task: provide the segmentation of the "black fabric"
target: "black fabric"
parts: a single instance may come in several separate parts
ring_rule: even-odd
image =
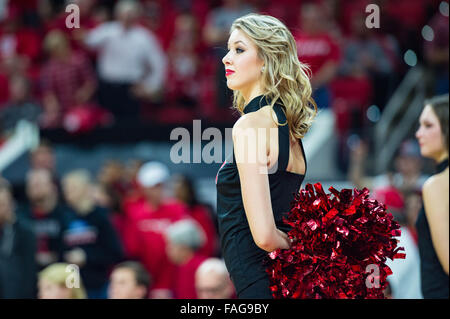
[[[58,260],[50,262],[63,262],[63,245],[62,232],[64,220],[64,216],[68,213],[69,209],[64,205],[58,203],[53,209],[52,211],[44,215],[37,215],[33,210],[30,204],[21,205],[18,211],[18,217],[26,219],[28,224],[32,226],[34,232],[36,237],[37,247],[37,253],[49,253],[54,254],[57,259]],[[42,270],[49,265],[47,264],[38,264],[38,271]]]
[[[238,296],[248,298],[258,298],[261,294],[270,295],[268,279],[263,262],[267,256],[267,252],[259,248],[253,240],[243,206],[240,181],[234,153],[227,158],[219,171],[216,178],[217,196],[217,211],[222,254],[235,287]],[[280,124],[287,124],[278,126],[279,146],[279,154],[275,172],[269,172],[269,181],[272,207],[276,226],[286,232],[290,230],[289,226],[284,224],[282,220],[285,215],[290,209],[290,205],[294,198],[294,193],[298,192],[305,175],[292,173],[285,170],[289,159],[289,131],[282,105],[275,103],[274,110]],[[256,111],[270,102],[263,96],[258,96],[248,103],[244,109],[245,114]],[[306,158],[301,140],[299,140],[305,161],[306,168]],[[262,283],[267,286],[261,288]],[[267,289],[263,293],[261,289]]]
[[[8,224],[0,225],[0,299],[11,299],[36,298],[37,269],[35,261],[36,245],[36,239],[31,227],[25,220],[18,219],[14,224]]]
[[[108,213],[104,208],[96,207],[89,213],[84,215],[78,214],[71,209],[64,217],[64,222],[63,239],[65,252],[77,248],[83,249],[86,254],[86,264],[79,268],[81,276],[86,289],[98,289],[103,287],[108,281],[108,275],[109,271],[113,265],[121,261],[123,257],[123,249],[118,236],[108,217]]]
[[[449,298],[449,276],[445,273],[434,248],[428,223],[423,203],[422,204],[422,208],[419,214],[416,222],[416,226],[418,234],[418,244],[420,256],[421,268],[421,282],[422,292],[425,299],[442,299]],[[445,170],[448,166],[448,159],[447,159],[437,165],[436,174],[437,174]]]

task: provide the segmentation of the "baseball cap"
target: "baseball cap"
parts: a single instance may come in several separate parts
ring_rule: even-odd
[[[190,219],[184,219],[174,223],[167,228],[167,236],[174,244],[183,245],[190,247],[193,249],[197,249],[203,245],[206,239],[202,229],[200,228],[197,223]]]
[[[137,176],[137,180],[140,185],[144,187],[152,187],[158,184],[163,183],[169,180],[170,176],[170,172],[166,165],[159,162],[154,161],[143,164],[139,170]]]

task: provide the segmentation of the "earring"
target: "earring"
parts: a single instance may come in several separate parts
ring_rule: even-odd
[[[262,74],[265,70],[265,66],[263,66],[261,70],[261,72]]]

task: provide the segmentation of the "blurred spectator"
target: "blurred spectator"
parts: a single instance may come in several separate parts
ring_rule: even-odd
[[[206,258],[206,257],[197,253],[198,249],[204,244],[206,238],[203,232],[196,222],[192,220],[186,219],[177,222],[169,226],[166,233],[167,241],[167,254],[171,261],[178,266],[174,275],[174,297],[178,299],[197,299],[195,287],[195,273],[198,267]]]
[[[372,102],[383,110],[388,98],[392,92],[394,82],[393,71],[393,66],[378,40],[372,30],[365,26],[366,15],[362,12],[355,12],[351,19],[352,23],[351,34],[346,43],[344,50],[343,57],[339,69],[339,74],[348,77],[354,78],[356,82],[359,78],[369,78],[374,88]],[[365,108],[369,105],[359,105]]]
[[[38,123],[39,117],[42,111],[41,107],[32,99],[31,92],[31,83],[25,76],[19,75],[15,75],[10,80],[9,90],[10,94],[10,99],[4,108],[0,109],[0,131],[5,133],[12,131],[20,120],[26,120],[31,122]]]
[[[209,258],[204,261],[197,269],[195,276],[195,283],[197,295],[199,299],[229,299],[235,297],[234,288],[229,276],[225,263],[222,259],[214,258]]]
[[[137,176],[137,182],[141,188],[142,196],[138,197],[134,196],[126,199],[123,206],[128,222],[126,229],[126,233],[123,239],[126,249],[129,258],[137,259],[141,261],[154,280],[150,293],[150,298],[172,298],[173,274],[175,270],[175,266],[168,258],[166,251],[166,241],[164,235],[167,228],[173,223],[186,217],[186,210],[183,204],[176,202],[165,197],[165,186],[170,177],[170,173],[167,167],[163,164],[159,162],[149,162],[142,165]]]
[[[199,70],[200,66],[199,55],[202,49],[199,37],[198,38],[199,28],[198,23],[194,15],[187,13],[183,13],[178,15],[175,21],[175,29],[168,52],[169,63],[168,76],[166,88],[166,101],[169,106],[176,107],[173,112],[177,115],[171,113],[167,115],[168,109],[165,107],[162,114],[172,121],[178,120],[187,122],[193,119],[196,113],[199,101],[198,100],[200,93],[200,81],[193,80],[200,76]]]
[[[35,260],[36,248],[36,242],[34,234],[30,226],[22,219],[16,218],[15,205],[10,186],[8,181],[0,178],[0,298],[11,298],[15,299],[30,298],[35,298],[36,294],[36,264]]]
[[[217,231],[217,227],[215,221],[215,216],[212,215],[211,208],[199,202],[195,190],[192,180],[184,175],[178,175],[175,180],[174,191],[175,198],[186,204],[188,213],[201,227],[206,236],[206,240],[203,246],[199,248],[199,253],[208,257],[216,255],[218,246]]]
[[[115,266],[111,274],[108,292],[109,299],[146,299],[148,295],[148,291],[151,283],[151,277],[145,269],[139,262],[131,261],[126,261]]]
[[[324,15],[319,4],[312,2],[306,2],[301,6],[300,17],[300,31],[293,34],[297,44],[298,54],[299,60],[310,67],[312,76],[311,83],[314,91],[313,97],[319,107],[324,108],[331,106],[332,100],[329,84],[335,77],[340,57],[340,50],[338,46],[328,33],[324,23]]]
[[[449,17],[442,14],[443,13],[437,12],[428,25],[431,30],[432,37],[430,41],[425,41],[424,45],[425,57],[426,62],[430,68],[431,74],[430,78],[432,82],[432,90],[431,95],[437,95],[449,93]]]
[[[368,150],[367,145],[363,142],[358,143],[352,151],[350,165],[349,178],[354,184],[359,189],[366,187],[372,190],[381,187],[391,185],[403,193],[416,192],[420,192],[421,188],[427,177],[421,173],[423,163],[420,153],[420,149],[416,141],[409,139],[403,142],[393,160],[393,173],[388,173],[373,177],[364,176],[364,167],[367,157]]]
[[[4,69],[8,75],[17,74],[26,74],[34,80],[37,76],[38,70],[37,63],[39,59],[41,47],[41,40],[38,32],[29,27],[23,25],[24,17],[19,7],[10,1],[7,5],[7,13],[5,19],[2,21],[0,29],[0,69]]]
[[[26,191],[29,202],[20,211],[22,216],[29,219],[36,235],[37,248],[36,259],[37,264],[40,270],[51,264],[62,260],[63,243],[62,236],[64,215],[68,213],[67,208],[60,203],[59,198],[58,189],[52,178],[52,175],[47,169],[33,169],[28,172],[26,179]]]
[[[401,227],[401,235],[397,246],[405,248],[406,258],[403,260],[393,260],[388,259],[386,263],[391,269],[393,274],[387,278],[391,291],[391,297],[394,299],[422,299],[420,275],[420,261],[418,247],[410,230],[407,223],[407,217],[405,214],[405,204],[402,193],[391,186],[382,188],[375,189],[372,197],[387,206],[387,211],[393,215],[395,221],[399,223]]]
[[[69,264],[63,263],[53,263],[39,273],[38,290],[39,288],[38,299],[86,299],[86,294],[83,283],[81,278],[72,278],[68,276],[75,276],[78,274],[69,270]],[[68,287],[67,283],[70,283],[72,287]]]
[[[417,230],[415,226],[419,213],[422,207],[422,199],[421,192],[417,191],[413,191],[404,193],[405,203],[405,209],[406,225],[414,240],[417,245],[418,242],[418,237]]]
[[[221,108],[227,108],[231,105],[230,92],[226,85],[225,74],[225,70],[221,61],[226,52],[227,40],[229,36],[229,31],[234,20],[244,15],[254,11],[253,7],[249,6],[243,0],[224,0],[222,5],[210,11],[207,16],[206,24],[203,30],[203,37],[206,44],[213,49],[213,53],[216,61],[216,66],[215,70],[216,74],[216,99],[217,97],[216,105]]]
[[[90,61],[83,54],[73,51],[70,46],[67,36],[60,30],[53,30],[47,34],[44,40],[44,47],[49,56],[47,61],[42,68],[41,75],[41,83],[42,87],[44,114],[40,124],[45,128],[61,127],[65,114],[73,108],[82,106],[87,107],[91,106],[93,95],[96,89],[96,79]]]
[[[127,0],[118,1],[115,10],[116,20],[112,22],[105,22],[88,33],[84,42],[91,48],[99,50],[98,63],[98,70],[100,78],[99,97],[100,104],[105,107],[115,115],[117,121],[127,118],[137,118],[140,110],[140,99],[155,101],[160,100],[161,90],[165,82],[167,64],[165,55],[155,36],[149,31],[137,24],[141,11],[139,3]]]
[[[55,177],[56,173],[56,161],[53,147],[51,143],[47,140],[43,139],[38,146],[38,147],[31,151],[30,156],[30,167],[33,169],[44,169],[49,170]]]
[[[93,299],[100,298],[106,298],[109,268],[114,264],[122,259],[123,256],[121,244],[115,231],[108,218],[108,212],[101,208],[96,206],[92,195],[92,186],[89,173],[83,170],[76,170],[65,175],[62,182],[64,194],[67,203],[71,209],[65,219],[63,238],[65,247],[65,251],[64,258],[66,262],[78,265],[87,291],[88,297]]]

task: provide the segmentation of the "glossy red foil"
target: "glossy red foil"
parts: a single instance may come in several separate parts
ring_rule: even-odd
[[[406,258],[402,248],[397,246],[396,236],[401,236],[400,226],[393,218],[392,214],[388,213],[385,205],[369,198],[369,190],[365,188],[361,190],[344,189],[340,192],[332,187],[328,188],[331,194],[325,193],[320,182],[313,185],[307,184],[295,197],[290,210],[284,222],[292,227],[288,234],[290,238],[295,239],[290,249],[284,250],[279,249],[269,254],[266,263],[266,270],[270,278],[270,288],[274,298],[308,298],[319,299],[326,298],[381,299],[385,297],[383,292],[387,285],[386,277],[393,273],[385,263],[387,259]]]

